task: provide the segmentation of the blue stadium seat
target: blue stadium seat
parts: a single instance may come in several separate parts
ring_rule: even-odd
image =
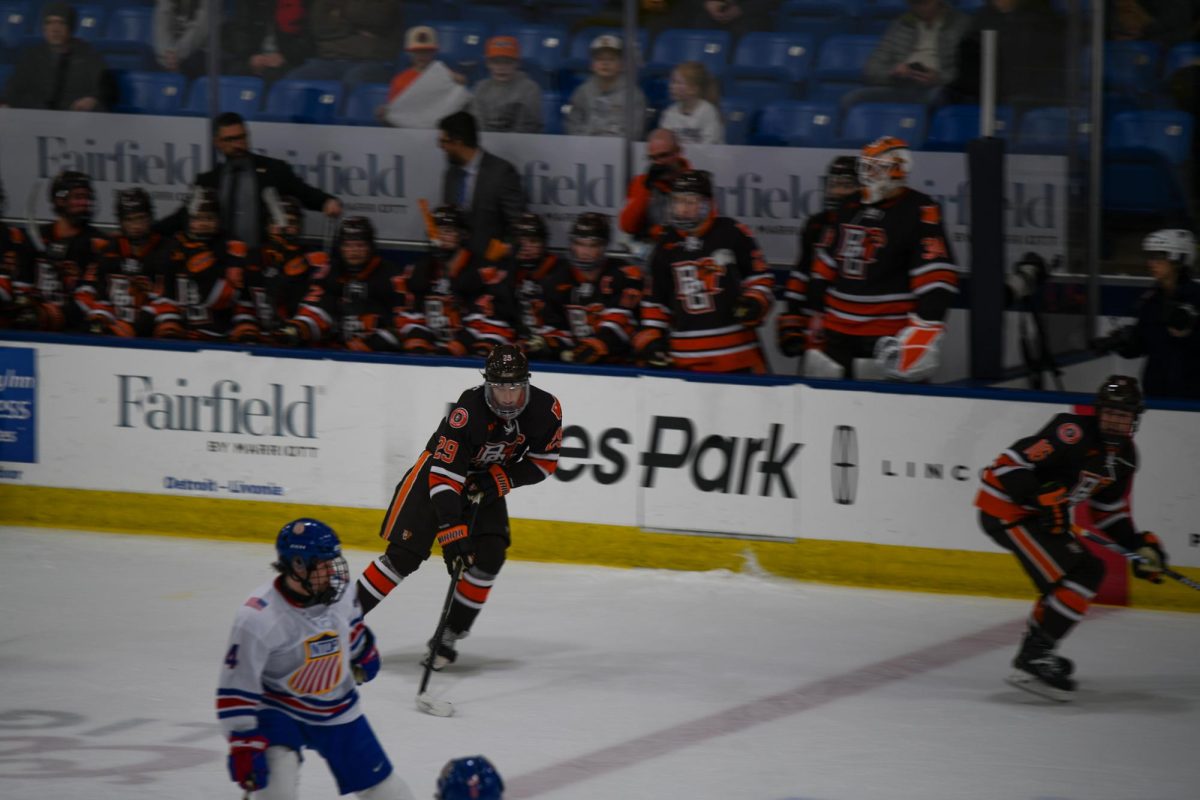
[[[904,139],[914,150],[922,148],[925,140],[927,107],[923,104],[905,103],[861,103],[851,107],[845,112],[842,123],[840,141],[841,146],[857,148],[886,134]]]
[[[430,25],[439,21],[452,21],[461,19],[460,10],[457,6],[450,3],[414,2],[405,2],[403,8],[403,15],[406,26],[410,27],[418,25]]]
[[[563,65],[564,69],[576,71],[586,71],[590,69],[590,44],[598,36],[604,34],[611,34],[623,39],[623,32],[620,28],[599,26],[589,26],[581,29],[576,32],[571,40],[566,61]],[[646,29],[639,29],[637,36],[637,42],[638,52],[644,55],[647,51],[649,37]]]
[[[1091,126],[1086,115],[1076,110],[1074,119],[1075,129],[1072,130],[1072,117],[1068,108],[1055,106],[1032,109],[1022,114],[1017,127],[1017,134],[1013,148],[1013,153],[1066,155],[1071,147],[1075,146],[1077,154],[1086,155]]]
[[[542,93],[542,103],[544,123],[544,132],[548,134],[562,134],[564,130],[562,109],[564,101],[562,96],[558,92],[548,91]]]
[[[848,16],[858,16],[860,4],[859,0],[784,0],[779,11],[781,17],[798,16],[825,17]]]
[[[781,32],[803,33],[811,36],[818,44],[831,36],[853,34],[857,32],[857,22],[855,18],[848,16],[826,17],[802,16],[792,16],[780,19],[776,25],[776,29]]]
[[[348,94],[342,114],[337,117],[337,123],[344,125],[362,126],[381,125],[375,114],[377,108],[386,103],[390,87],[384,83],[364,83],[354,87]]]
[[[520,45],[522,60],[535,63],[545,71],[552,72],[559,69],[566,57],[567,31],[566,26],[547,24],[545,25],[520,25],[512,27],[497,28],[495,32],[515,37]]]
[[[720,105],[725,131],[725,144],[742,145],[748,144],[752,123],[759,104],[749,98],[727,97],[721,100]]]
[[[668,79],[663,76],[650,75],[640,77],[639,86],[645,96],[648,110],[652,112],[660,112],[671,104]]]
[[[780,78],[802,83],[807,80],[810,68],[816,52],[815,39],[809,34],[793,33],[752,32],[744,35],[739,41],[735,50],[729,74],[736,78]]]
[[[6,85],[8,80],[15,68],[14,65],[8,64],[0,64],[0,94],[4,94]]]
[[[31,19],[33,15],[31,2],[0,2],[0,44],[6,49],[11,48],[15,50],[32,31]]]
[[[254,119],[262,121],[313,123],[335,123],[343,94],[343,84],[339,81],[307,80],[297,80],[283,79],[275,82],[269,90],[262,112],[254,115]]]
[[[759,113],[756,126],[750,137],[751,143],[755,144],[808,146],[813,147],[829,147],[835,143],[837,130],[838,108],[836,104],[807,101],[780,101],[765,105]]]
[[[1159,152],[1143,148],[1105,151],[1102,170],[1102,207],[1105,213],[1114,215],[1123,222],[1130,217],[1144,217],[1148,225],[1166,227],[1190,227],[1193,223],[1187,197],[1180,183],[1180,171]]]
[[[1191,41],[1177,44],[1170,48],[1164,58],[1163,77],[1168,77],[1176,70],[1187,64],[1200,62],[1200,41]]]
[[[868,18],[881,18],[890,21],[898,18],[909,11],[909,0],[860,0],[858,7],[858,16]]]
[[[109,17],[105,38],[110,41],[140,42],[151,46],[153,42],[153,20],[154,8],[145,6],[121,7],[114,10]]]
[[[684,61],[699,61],[717,78],[722,77],[727,67],[731,46],[731,34],[726,30],[713,30],[668,29],[659,34],[654,41],[650,59],[644,70],[654,74],[668,74],[675,66]]]
[[[98,40],[92,44],[103,58],[106,65],[110,70],[138,71],[153,70],[158,66],[151,46],[143,42]]]
[[[117,72],[118,102],[115,110],[119,112],[169,115],[177,113],[182,109],[188,80],[178,73],[135,71]]]
[[[869,58],[879,43],[879,37],[871,35],[845,34],[830,37],[821,44],[812,76],[820,82],[862,82],[864,78],[864,68]]]
[[[722,95],[740,98],[744,100],[749,100],[761,105],[778,100],[793,99],[800,99],[803,95],[803,84],[784,79],[749,78],[739,79],[727,77],[723,83],[722,90]]]
[[[1155,41],[1107,41],[1104,45],[1104,91],[1111,94],[1143,95],[1155,90],[1160,74],[1161,46]],[[1083,60],[1081,74],[1085,86],[1089,84],[1091,72],[1091,47],[1084,47],[1082,54]]]
[[[89,4],[85,5],[76,5],[77,19],[75,34],[78,38],[90,41],[104,38],[106,31],[106,26],[108,9],[104,5],[96,4]]]
[[[430,24],[438,32],[439,55],[448,65],[469,71],[482,63],[484,43],[490,34],[490,26],[485,23],[469,21],[437,21]]]
[[[1192,114],[1181,110],[1146,110],[1117,113],[1107,123],[1105,149],[1147,148],[1161,153],[1173,164],[1181,164],[1190,157],[1195,120]]]
[[[219,80],[219,112],[232,111],[251,118],[257,113],[261,105],[264,84],[261,78],[250,76],[222,76]],[[183,110],[188,114],[208,116],[208,77],[200,77],[193,82],[190,88],[187,102]]]
[[[980,106],[976,105],[951,105],[936,108],[930,121],[924,149],[946,151],[964,151],[967,143],[979,137],[979,128]],[[1006,106],[996,108],[995,135],[999,138],[1008,138],[1011,134],[1015,118],[1013,108]]]

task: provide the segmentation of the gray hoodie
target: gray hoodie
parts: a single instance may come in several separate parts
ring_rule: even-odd
[[[509,82],[499,82],[491,78],[480,81],[473,89],[473,98],[468,110],[477,118],[480,131],[535,133],[543,131],[542,96],[540,86],[519,70]]]
[[[590,77],[573,92],[570,99],[570,110],[565,121],[566,133],[574,135],[607,136],[625,136],[625,96],[627,81],[625,76],[619,76],[612,90],[605,92],[600,90],[596,76]],[[635,138],[643,133],[646,108],[646,100],[641,90],[634,85],[633,89],[634,115],[636,129],[632,132]]]

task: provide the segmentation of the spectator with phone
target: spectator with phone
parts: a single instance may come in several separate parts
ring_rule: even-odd
[[[848,93],[841,102],[844,108],[863,102],[909,102],[932,103],[939,99],[943,87],[954,80],[958,70],[957,59],[959,44],[970,24],[970,18],[944,0],[908,0],[908,10],[889,25],[864,67],[864,78],[871,86]]]

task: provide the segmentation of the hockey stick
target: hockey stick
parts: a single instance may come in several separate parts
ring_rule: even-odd
[[[40,234],[35,216],[36,205],[40,187],[40,182],[36,180],[32,182],[26,205],[26,219],[27,229],[30,239],[36,250],[40,253],[44,253],[45,249],[44,242]]]
[[[1128,550],[1110,539],[1080,526],[1073,526],[1073,531],[1076,535],[1099,545],[1110,551],[1122,556],[1129,561],[1139,563],[1149,563],[1149,559],[1133,551]],[[1195,581],[1163,565],[1162,574],[1173,579],[1194,590],[1200,590],[1200,582]]]
[[[451,702],[430,697],[426,690],[432,673],[436,647],[441,640],[447,625],[456,587],[465,569],[465,564],[462,559],[457,559],[441,612],[438,624],[424,666],[423,674],[416,699],[418,709],[433,716],[446,717],[454,716],[454,707]],[[467,532],[473,529],[480,505],[474,501]]]

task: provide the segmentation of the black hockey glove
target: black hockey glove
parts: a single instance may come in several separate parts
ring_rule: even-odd
[[[647,171],[644,180],[645,187],[649,190],[654,190],[656,182],[665,181],[669,173],[668,167],[660,163],[653,163]]]
[[[1158,584],[1163,582],[1162,570],[1167,566],[1167,557],[1157,536],[1150,532],[1143,532],[1139,535],[1140,543],[1135,552],[1144,560],[1131,562],[1132,570],[1135,577]]]
[[[505,470],[497,464],[492,464],[487,471],[473,474],[468,477],[466,488],[468,498],[473,502],[481,506],[487,505],[508,494],[512,489],[512,484]]]
[[[1070,506],[1066,487],[1056,481],[1045,484],[1038,490],[1037,503],[1041,509],[1040,518],[1043,526],[1049,534],[1063,534],[1068,530],[1070,521]]]
[[[594,364],[601,360],[606,352],[603,341],[597,338],[588,338],[583,340],[573,350],[564,350],[561,357],[564,362],[580,364]]]
[[[443,557],[449,573],[453,575],[457,569],[457,564],[461,562],[465,566],[473,561],[473,547],[466,524],[460,523],[455,525],[442,526],[437,533],[437,540],[442,549]]]
[[[755,326],[762,320],[766,313],[766,306],[758,297],[744,294],[738,298],[733,307],[732,312],[735,321],[747,327]]]

